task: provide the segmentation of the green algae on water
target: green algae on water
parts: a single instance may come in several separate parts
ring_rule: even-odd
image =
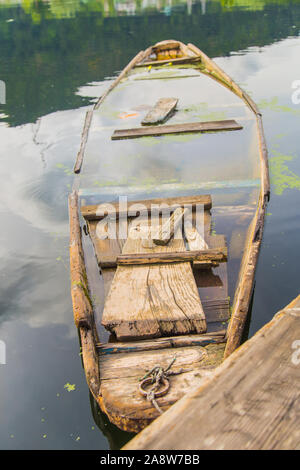
[[[258,103],[258,107],[261,109],[268,109],[272,111],[281,112],[285,112],[300,116],[300,109],[295,109],[291,107],[284,105],[279,105],[278,102],[278,97],[273,97],[272,99],[268,100],[263,99]]]
[[[284,155],[274,150],[273,153],[276,156],[269,158],[271,178],[271,182],[274,187],[274,191],[276,195],[281,195],[285,189],[295,189],[300,190],[300,176],[291,171],[285,163],[288,161],[292,161],[295,157],[294,156]]]
[[[70,384],[68,381],[64,386],[65,389],[69,392],[74,391],[76,387],[75,384]]]

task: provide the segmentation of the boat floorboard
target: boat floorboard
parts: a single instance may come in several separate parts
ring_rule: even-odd
[[[160,414],[154,407],[139,391],[139,381],[147,371],[158,365],[165,368],[169,365],[172,359],[176,356],[176,360],[171,369],[174,372],[182,372],[177,375],[169,376],[170,386],[167,394],[157,399],[158,406],[164,411],[196,386],[200,385],[201,381],[209,375],[214,368],[222,362],[225,346],[225,342],[216,344],[209,344],[204,347],[196,346],[173,348],[126,353],[106,354],[99,354],[99,362],[101,373],[99,402],[102,409],[109,415],[111,420],[117,425],[122,419],[122,427],[129,431],[138,432]]]
[[[194,333],[204,333],[207,329],[205,317],[190,262],[182,262],[171,264],[162,263],[157,265],[125,266],[118,266],[107,297],[105,303],[102,319],[102,323],[107,329],[115,334],[119,340],[146,338]],[[179,233],[165,246],[158,245],[152,248],[143,248],[142,239],[129,236],[122,250],[123,254],[148,252],[152,253],[186,251],[184,242]],[[148,226],[148,219],[144,223]]]

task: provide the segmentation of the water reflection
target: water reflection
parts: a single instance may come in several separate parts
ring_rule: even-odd
[[[239,51],[250,46],[262,46],[285,37],[298,34],[299,24],[299,3],[295,1],[216,1],[187,3],[182,0],[172,0],[171,15],[165,15],[163,9],[171,4],[165,0],[153,4],[135,1],[135,15],[118,14],[116,8],[120,3],[109,1],[39,1],[1,2],[0,15],[0,60],[1,80],[5,81],[7,88],[7,103],[5,107],[0,107],[0,111],[9,117],[2,119],[12,125],[18,125],[29,122],[35,123],[38,118],[56,110],[72,109],[89,104],[91,100],[76,93],[79,88],[89,83],[105,79],[119,70],[140,50],[164,38],[174,37],[185,42],[192,42],[198,45],[210,56],[227,56],[233,51]],[[150,11],[147,5],[156,5]],[[186,14],[192,7],[192,15]]]
[[[280,192],[273,191],[258,272],[250,329],[251,334],[298,293],[299,214],[300,192],[289,186],[289,170],[300,176],[299,142],[299,107],[291,103],[291,83],[299,77],[299,51],[300,4],[296,1],[235,0],[135,2],[111,1],[0,1],[0,79],[6,82],[6,104],[0,106],[1,175],[0,196],[1,229],[0,234],[0,337],[7,345],[7,366],[1,365],[1,403],[6,403],[1,415],[0,444],[1,448],[95,448],[118,447],[128,438],[104,421],[104,431],[98,433],[98,418],[90,407],[88,390],[79,358],[78,340],[73,323],[69,292],[67,195],[73,182],[72,168],[77,150],[86,109],[109,84],[110,78],[128,62],[137,51],[159,40],[171,37],[196,44],[212,57],[218,56],[217,62],[245,88],[262,107],[267,138],[272,158],[282,158],[282,165],[275,164],[272,171],[278,172],[273,184],[284,181]],[[63,386],[68,382],[75,384],[75,390],[68,392]]]

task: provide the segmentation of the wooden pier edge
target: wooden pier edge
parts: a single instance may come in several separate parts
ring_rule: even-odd
[[[100,382],[99,377],[100,377],[98,359],[98,355],[95,344],[97,340],[94,322],[94,314],[92,304],[90,297],[84,258],[84,254],[82,244],[78,207],[78,196],[75,190],[69,196],[68,202],[69,206],[70,236],[70,264],[71,286],[71,292],[75,325],[78,327],[81,343],[82,357],[87,383],[95,399],[97,400],[99,391]]]
[[[123,450],[147,450],[151,449],[186,450],[230,450],[262,449],[266,450],[277,449],[292,450],[300,448],[300,431],[298,418],[300,410],[300,393],[296,378],[299,377],[300,327],[300,294],[251,338],[241,346],[217,368],[212,375],[202,380],[199,386],[181,399],[123,447]]]

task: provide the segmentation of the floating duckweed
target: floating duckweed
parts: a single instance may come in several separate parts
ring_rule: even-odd
[[[71,176],[73,175],[73,169],[70,168],[61,163],[57,163],[56,166],[56,168],[63,170],[66,175]]]
[[[269,100],[262,100],[258,103],[258,107],[261,109],[268,109],[272,111],[281,112],[287,112],[296,115],[300,115],[300,111],[299,109],[295,109],[291,107],[284,105],[279,105],[278,102],[278,97],[273,97],[273,98],[268,101]]]
[[[270,162],[271,181],[274,186],[274,191],[276,195],[281,195],[285,189],[296,189],[300,190],[300,177],[289,169],[285,162],[287,161],[291,161],[295,158],[294,156],[284,155],[276,151],[273,151],[274,157],[270,158],[269,162]]]
[[[70,384],[68,381],[64,386],[65,389],[69,392],[74,391],[76,386],[74,385],[76,384]]]

